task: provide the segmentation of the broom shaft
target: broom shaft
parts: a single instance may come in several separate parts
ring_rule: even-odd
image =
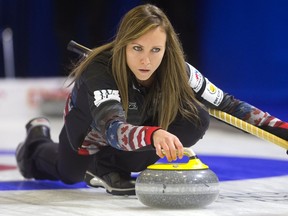
[[[214,117],[233,126],[251,134],[266,141],[268,141],[277,145],[287,150],[288,148],[288,141],[285,140],[279,137],[264,130],[244,121],[227,113],[217,110],[213,109],[209,109],[209,114]]]

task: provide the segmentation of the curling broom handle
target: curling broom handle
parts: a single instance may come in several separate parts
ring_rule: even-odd
[[[209,109],[209,114],[214,117],[229,124],[238,128],[255,136],[262,139],[273,143],[283,148],[288,149],[288,141],[285,140],[279,137],[253,125],[235,117],[227,113],[217,110],[213,109]]]

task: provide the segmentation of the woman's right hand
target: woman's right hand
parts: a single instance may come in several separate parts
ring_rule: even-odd
[[[167,159],[170,162],[177,159],[177,157],[181,159],[183,157],[184,151],[183,146],[179,139],[174,135],[162,129],[158,129],[160,130],[155,131],[153,135],[153,143],[156,150],[156,154],[161,158],[163,158],[165,155]]]

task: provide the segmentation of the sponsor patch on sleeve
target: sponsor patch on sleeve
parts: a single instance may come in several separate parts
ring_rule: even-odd
[[[194,67],[187,63],[188,67],[189,65],[190,74],[189,83],[192,88],[196,93],[200,91],[201,87],[203,86],[204,78],[202,74],[196,69]]]
[[[206,78],[205,77],[206,81],[206,87],[204,91],[201,96],[207,101],[216,106],[219,106],[221,102],[223,99],[223,92],[222,90],[218,88]]]

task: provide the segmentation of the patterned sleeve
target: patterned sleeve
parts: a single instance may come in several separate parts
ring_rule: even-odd
[[[155,131],[159,129],[159,127],[143,126],[134,126],[130,124],[118,121],[113,121],[115,122],[110,123],[109,127],[106,132],[108,142],[111,146],[120,150],[130,151],[134,151],[141,148],[152,144],[152,135]]]
[[[249,123],[265,130],[273,134],[286,140],[288,140],[288,123],[284,122],[281,120],[243,101],[238,100],[233,96],[229,94],[224,92],[213,84],[196,69],[194,67],[187,63],[187,67],[190,79],[189,78],[189,83],[192,88],[196,94],[197,99],[207,107],[210,108],[217,109],[232,115]]]
[[[93,126],[82,144],[78,149],[78,153],[82,155],[89,155],[97,153],[101,147],[109,145],[119,150],[130,151],[134,151],[138,149],[152,144],[152,136],[153,132],[159,129],[159,127],[143,126],[135,126],[127,123],[124,111],[122,106],[120,102],[120,98],[118,90],[107,90],[98,90],[94,91],[94,104],[92,110],[93,120]]]

